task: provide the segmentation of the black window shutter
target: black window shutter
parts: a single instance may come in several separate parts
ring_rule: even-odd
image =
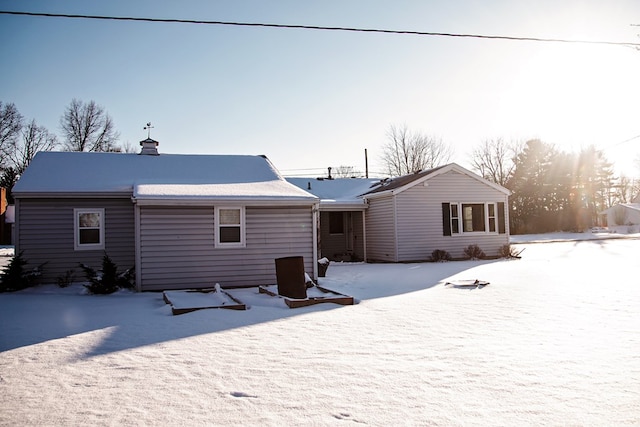
[[[500,234],[502,234],[506,233],[505,214],[505,203],[503,202],[498,202],[498,230]]]
[[[450,210],[450,204],[448,203],[442,203],[443,228],[443,235],[446,236],[451,236],[451,231]]]

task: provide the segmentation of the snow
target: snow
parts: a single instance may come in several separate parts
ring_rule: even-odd
[[[38,152],[13,189],[14,196],[47,193],[112,193],[130,195],[141,198],[195,198],[240,196],[253,198],[284,197],[314,201],[315,197],[284,180],[269,160],[262,156],[234,155],[189,155],[161,154],[156,156],[118,153],[68,152]]]
[[[364,424],[369,425],[523,426],[554,425],[640,425],[640,279],[637,268],[640,236],[615,236],[604,233],[580,233],[575,235],[515,236],[523,259],[400,264],[331,263],[320,285],[357,298],[358,305],[322,304],[290,310],[281,299],[258,293],[256,289],[226,290],[250,307],[246,311],[202,310],[174,317],[159,293],[120,292],[105,296],[85,295],[81,286],[60,289],[51,284],[0,296],[0,394],[0,425],[240,425],[247,426]],[[457,289],[444,283],[469,279],[487,280],[490,286]]]
[[[338,200],[343,201],[354,200],[359,196],[369,191],[381,182],[380,179],[358,178],[315,179],[315,178],[294,178],[286,178],[287,181],[300,188],[310,192],[324,200]]]

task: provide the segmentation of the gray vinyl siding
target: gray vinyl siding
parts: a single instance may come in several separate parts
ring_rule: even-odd
[[[313,224],[311,208],[289,208],[247,207],[245,214],[246,248],[215,248],[214,207],[156,207],[142,206],[140,212],[141,268],[141,290],[158,290],[213,287],[217,282],[222,286],[251,286],[276,283],[275,259],[290,256],[303,256],[307,273],[313,277]]]
[[[382,262],[397,262],[396,255],[396,238],[394,222],[395,218],[394,200],[392,196],[370,199],[370,205],[366,212],[367,254],[368,260]]]
[[[16,251],[21,251],[28,262],[27,268],[32,268],[44,263],[43,274],[39,279],[38,283],[55,283],[57,278],[63,275],[69,270],[75,270],[75,281],[86,281],[78,265],[83,263],[97,269],[101,267],[105,251],[122,271],[135,265],[135,243],[134,210],[131,200],[127,199],[19,199],[16,205],[17,229]],[[74,208],[105,208],[105,250],[74,250]]]
[[[483,232],[479,233],[465,233],[443,236],[442,209],[442,203],[447,202],[485,203],[492,202],[507,202],[507,195],[481,182],[466,175],[452,171],[428,180],[428,186],[418,184],[404,191],[397,195],[398,261],[410,261],[427,260],[435,249],[447,250],[453,258],[464,258],[464,248],[472,244],[476,244],[484,251],[487,256],[496,256],[501,246],[508,243],[508,233],[503,234]]]

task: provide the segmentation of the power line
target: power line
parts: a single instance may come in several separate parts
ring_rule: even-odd
[[[105,20],[128,21],[163,23],[196,24],[251,27],[260,27],[290,29],[318,30],[352,32],[376,33],[405,35],[428,36],[486,39],[499,40],[541,42],[564,43],[594,44],[624,46],[636,48],[640,48],[640,43],[571,39],[528,37],[493,35],[435,32],[365,28],[304,25],[240,22],[179,19],[111,16],[95,15],[65,14],[33,12],[9,11],[0,11],[0,14],[43,17],[87,19]]]
[[[615,143],[615,144],[604,147],[603,150],[604,150],[616,147],[623,144],[634,140],[640,138],[640,135],[635,135],[637,136],[634,136],[625,140]]]

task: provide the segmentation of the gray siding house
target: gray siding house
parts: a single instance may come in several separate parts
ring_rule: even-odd
[[[383,180],[345,179],[323,180],[322,185],[300,178],[288,179],[293,183],[320,197],[320,255],[333,260],[341,260],[340,253],[349,250],[348,246],[339,247],[334,244],[338,239],[346,245],[350,244],[356,257],[370,262],[403,262],[428,260],[435,249],[446,250],[455,258],[464,258],[464,248],[476,243],[488,256],[497,256],[501,247],[509,243],[508,212],[508,202],[509,190],[488,181],[453,162],[444,166],[396,178]],[[328,214],[342,213],[345,223],[351,218],[351,223],[343,227],[344,232],[327,239],[326,235],[331,227]],[[359,236],[360,248],[353,242],[351,236]],[[351,189],[345,192],[345,186]]]
[[[275,283],[275,258],[302,255],[308,275],[317,278],[317,197],[286,182],[266,157],[233,155],[185,155],[157,154],[155,140],[144,140],[142,154],[68,152],[39,152],[13,189],[16,206],[16,253],[21,252],[32,267],[46,262],[41,282],[50,283],[74,268],[79,276],[79,262],[99,268],[105,251],[122,270],[135,265],[137,289],[141,291],[213,287],[217,283],[223,286],[252,286]]]

